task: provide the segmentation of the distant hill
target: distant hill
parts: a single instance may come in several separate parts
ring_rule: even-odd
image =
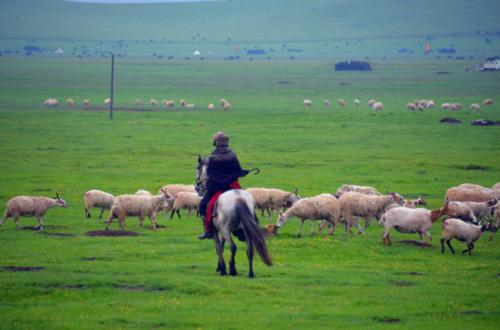
[[[438,56],[437,48],[455,48],[457,57],[480,57],[498,55],[500,47],[500,1],[476,0],[463,1],[459,0],[376,0],[234,0],[192,3],[164,4],[92,4],[53,0],[0,0],[0,55],[25,55],[24,47],[33,45],[41,48],[44,55],[60,47],[64,52],[64,56],[103,57],[111,50],[122,56],[168,58],[192,60],[202,58],[253,60],[265,59],[350,58],[416,57],[423,56],[425,42],[429,41],[433,50],[429,56]],[[253,49],[264,50],[263,53],[250,51]],[[397,52],[404,47],[408,52]],[[198,49],[200,56],[192,55]]]

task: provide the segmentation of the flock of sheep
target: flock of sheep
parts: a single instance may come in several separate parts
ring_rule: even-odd
[[[426,109],[431,109],[435,107],[435,103],[434,100],[418,99],[408,103],[407,102],[406,109],[412,111],[422,111]],[[446,102],[441,104],[440,109],[444,110],[459,111],[462,107],[462,103],[454,103]],[[370,99],[367,103],[369,108],[375,111],[379,111],[384,109],[383,103],[374,99]],[[469,105],[469,109],[474,111],[478,111],[482,108],[479,103],[473,103]],[[494,104],[494,99],[488,98],[482,102],[483,106],[490,106]],[[339,98],[337,102],[338,107],[343,108],[346,106],[346,102],[343,98]],[[313,105],[313,101],[310,99],[304,99],[303,102],[304,107],[309,107]],[[325,107],[329,107],[331,104],[330,100],[326,99],[322,101]],[[354,99],[353,104],[355,107],[359,107],[360,103],[360,99]]]
[[[427,204],[423,198],[409,200],[394,191],[383,195],[371,186],[342,185],[334,194],[324,193],[316,196],[301,198],[296,191],[290,192],[274,188],[251,188],[245,189],[253,196],[256,212],[260,211],[263,217],[267,210],[270,223],[274,211],[280,212],[276,225],[268,225],[265,229],[268,233],[275,234],[292,216],[301,220],[296,237],[300,237],[305,220],[320,220],[320,231],[327,225],[332,236],[336,225],[344,225],[346,232],[352,233],[352,227],[356,227],[360,235],[364,233],[374,217],[384,228],[382,239],[384,245],[391,245],[390,232],[393,228],[402,233],[417,233],[422,240],[424,235],[432,240],[429,229],[439,217],[444,216],[441,244],[443,254],[445,242],[454,254],[450,241],[454,238],[467,243],[468,249],[463,252],[471,253],[475,242],[487,229],[495,233],[500,222],[500,183],[496,183],[491,189],[474,184],[462,184],[447,190],[444,204],[440,209],[432,210],[416,207]],[[158,212],[165,211],[167,215],[171,210],[170,219],[176,212],[180,218],[179,209],[187,209],[190,216],[193,211],[197,211],[201,198],[196,192],[193,185],[169,184],[160,188],[157,196],[141,188],[136,193],[116,196],[96,189],[87,191],[84,195],[85,216],[91,218],[91,208],[100,208],[100,219],[106,209],[111,210],[104,230],[108,230],[114,219],[118,219],[120,228],[124,230],[126,216],[134,216],[139,218],[139,224],[142,228],[145,216],[150,219],[154,230],[159,226],[156,217]],[[18,196],[8,200],[0,226],[11,216],[19,230],[19,217],[25,216],[37,217],[39,230],[43,229],[43,217],[51,206],[67,207],[67,203],[57,194],[55,199],[44,197]],[[364,226],[360,225],[360,218],[364,218]],[[311,236],[315,232],[311,223]]]
[[[59,101],[54,98],[49,98],[45,100],[43,104],[48,107],[59,107]],[[167,99],[163,99],[161,102],[164,108],[174,108],[176,104],[175,100]],[[231,103],[225,99],[220,99],[219,103],[223,110],[226,111],[230,110],[232,107]],[[194,109],[195,105],[192,103],[188,103],[182,98],[179,102],[180,108],[190,109]],[[89,109],[93,106],[89,99],[85,99],[81,102],[84,109]],[[66,107],[71,108],[75,106],[75,100],[69,97],[66,101]],[[135,101],[135,105],[136,109],[142,109],[143,105],[142,99],[138,98]],[[152,98],[149,103],[154,110],[159,104],[158,100]],[[215,103],[211,103],[206,107],[210,110],[215,110],[216,108]],[[111,98],[104,99],[104,105],[109,106],[111,103]]]

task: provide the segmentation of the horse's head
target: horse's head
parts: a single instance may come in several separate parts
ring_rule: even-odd
[[[207,173],[208,162],[209,158],[207,157],[203,157],[199,156],[198,159],[197,173],[196,180],[195,188],[198,195],[202,196],[205,194],[206,190],[206,186],[208,178]]]

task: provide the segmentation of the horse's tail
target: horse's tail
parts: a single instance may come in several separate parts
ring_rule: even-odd
[[[252,246],[253,245],[260,256],[262,261],[268,266],[272,266],[272,261],[268,251],[264,236],[254,216],[254,212],[250,210],[247,204],[242,200],[236,207],[241,221],[248,245],[251,241]]]

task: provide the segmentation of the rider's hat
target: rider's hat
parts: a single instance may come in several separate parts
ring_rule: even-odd
[[[229,138],[224,132],[220,131],[216,133],[215,133],[213,137],[213,145],[216,146],[229,146]]]

